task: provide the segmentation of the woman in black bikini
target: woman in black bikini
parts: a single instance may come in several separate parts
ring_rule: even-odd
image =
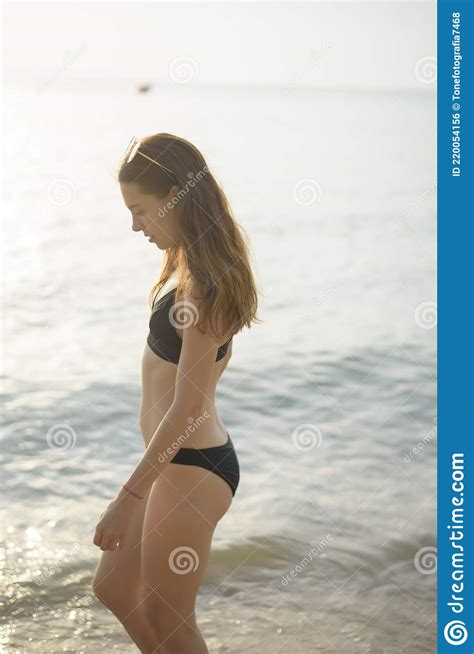
[[[202,155],[190,142],[163,132],[138,141],[133,138],[117,174],[125,204],[132,213],[132,230],[141,232],[165,254],[160,276],[150,293],[151,312],[148,334],[142,360],[142,392],[139,419],[146,452],[99,519],[93,541],[103,552],[93,580],[94,593],[117,617],[142,652],[161,654],[203,654],[209,652],[195,620],[195,599],[205,571],[215,527],[230,506],[239,482],[239,465],[233,442],[215,407],[216,385],[231,357],[233,335],[259,321],[256,315],[258,294],[250,264],[249,250],[242,230],[233,217],[224,194],[208,168]]]

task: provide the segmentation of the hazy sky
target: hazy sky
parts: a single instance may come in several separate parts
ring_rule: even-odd
[[[327,2],[179,3],[117,2],[10,3],[3,5],[3,56],[4,76],[7,80],[26,70],[49,76],[66,67],[70,77],[129,78],[136,80],[173,81],[173,76],[191,74],[194,82],[237,82],[293,84],[339,87],[420,88],[413,71],[418,59],[436,56],[436,4],[429,2]]]

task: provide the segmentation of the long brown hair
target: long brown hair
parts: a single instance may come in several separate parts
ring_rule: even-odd
[[[177,214],[178,244],[166,249],[158,281],[153,286],[150,292],[149,301],[152,307],[154,298],[174,270],[178,271],[177,298],[182,296],[187,288],[201,299],[198,323],[218,321],[219,329],[214,329],[215,334],[233,336],[245,326],[250,327],[252,323],[264,322],[257,318],[258,292],[250,264],[250,249],[245,231],[235,220],[226,197],[209,169],[203,156],[196,147],[184,139],[167,133],[159,133],[141,139],[140,151],[165,167],[156,165],[137,153],[130,163],[122,162],[119,168],[117,177],[119,182],[136,183],[142,193],[164,198],[175,184],[181,189],[177,195],[181,210]]]

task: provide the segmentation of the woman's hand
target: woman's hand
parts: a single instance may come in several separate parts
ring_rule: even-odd
[[[99,547],[102,551],[114,551],[118,549],[122,549],[129,536],[129,528],[133,512],[141,508],[139,503],[145,501],[135,497],[122,489],[115,499],[108,505],[104,513],[101,514],[100,520],[96,527],[93,543]]]

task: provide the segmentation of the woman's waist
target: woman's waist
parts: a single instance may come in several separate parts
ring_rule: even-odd
[[[206,407],[202,407],[198,415],[194,416],[192,421],[187,426],[185,430],[186,434],[176,434],[176,438],[186,438],[187,443],[186,447],[195,447],[199,448],[219,445],[225,442],[227,438],[227,430],[219,416],[215,405],[210,404]],[[171,405],[171,401],[158,400],[154,402],[142,396],[142,400],[140,410],[140,427],[145,443],[148,444],[156,431]]]

